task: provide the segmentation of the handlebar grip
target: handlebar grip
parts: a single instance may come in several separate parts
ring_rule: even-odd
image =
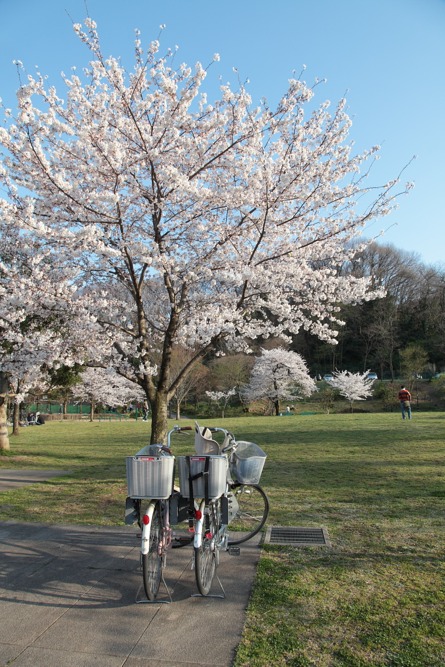
[[[192,430],[192,427],[190,426],[186,426],[182,427],[180,427],[178,428],[182,431],[183,429],[184,431],[187,430]]]

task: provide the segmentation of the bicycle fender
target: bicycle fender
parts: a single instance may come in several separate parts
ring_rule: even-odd
[[[145,513],[149,518],[149,522],[147,524],[143,523],[142,529],[141,550],[142,555],[147,555],[149,551],[150,539],[151,526],[154,510],[156,506],[156,502],[150,502],[150,503]]]
[[[194,544],[194,548],[200,548],[202,543],[202,528],[204,520],[205,501],[203,500],[200,504],[199,510],[200,508],[201,518],[196,521],[195,525]]]

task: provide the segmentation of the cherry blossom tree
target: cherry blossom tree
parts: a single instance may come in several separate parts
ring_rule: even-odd
[[[221,410],[221,417],[224,418],[226,409],[231,397],[237,394],[236,389],[234,386],[232,389],[225,391],[206,391],[206,395],[208,396],[210,400],[216,403]]]
[[[77,295],[74,282],[77,275],[75,267],[55,263],[50,248],[44,248],[44,239],[37,238],[29,229],[23,228],[18,210],[13,211],[10,202],[0,199],[0,205],[13,214],[10,218],[0,216],[0,364],[14,390],[16,404],[20,403],[27,392],[35,385],[44,383],[46,371],[65,365],[70,366],[90,358],[102,355],[105,348],[98,348],[101,328],[96,322],[96,318]]]
[[[362,373],[352,373],[348,371],[337,371],[333,373],[333,380],[328,380],[328,384],[334,388],[350,402],[351,413],[353,410],[353,402],[357,400],[364,400],[373,393],[372,387],[374,382],[374,380],[367,377],[369,371]]]
[[[73,388],[73,394],[76,399],[91,403],[90,420],[93,421],[95,404],[100,403],[112,407],[118,407],[126,405],[133,401],[144,401],[145,395],[141,388],[134,383],[124,378],[116,372],[114,368],[94,368],[90,367],[81,373],[81,382]]]
[[[41,271],[44,265],[61,278],[56,308],[83,313],[84,325],[78,320],[70,335],[74,337],[81,331],[96,348],[89,357],[141,386],[152,408],[152,442],[166,440],[168,402],[195,362],[218,349],[246,350],[253,339],[296,334],[302,327],[327,341],[335,341],[340,303],[357,303],[381,294],[371,288],[371,277],[344,276],[337,269],[355,253],[347,244],[371,220],[388,214],[405,188],[396,178],[382,185],[368,185],[369,170],[379,151],[378,146],[356,155],[348,136],[351,124],[344,99],[331,111],[329,101],[314,107],[314,88],[294,76],[274,109],[265,100],[255,106],[245,84],[221,85],[220,99],[210,102],[203,88],[209,67],[176,65],[176,53],[168,49],[163,56],[157,39],[144,48],[137,33],[134,68],[128,73],[117,58],[103,56],[95,23],[87,18],[84,27],[77,23],[73,29],[91,52],[91,64],[81,73],[63,74],[62,95],[39,73],[27,76],[17,92],[18,111],[4,110],[5,121],[0,131],[0,183],[5,196],[0,202],[0,218],[6,233],[14,229],[21,248],[26,248]],[[175,345],[194,351],[179,373],[172,377],[171,362]],[[18,298],[19,290],[10,281],[6,287]]]
[[[266,398],[273,404],[276,416],[280,414],[280,404],[281,400],[292,401],[311,395],[316,389],[316,383],[310,376],[306,363],[300,355],[291,351],[286,351],[283,347],[267,350],[263,348],[261,356],[256,358],[249,383],[243,392],[247,402]]]

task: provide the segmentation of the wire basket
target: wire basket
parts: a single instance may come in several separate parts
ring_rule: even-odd
[[[230,467],[230,471],[233,478],[240,483],[249,484],[257,484],[259,483],[267,455],[259,446],[254,443],[245,441],[237,441],[235,450],[231,458]]]
[[[190,498],[190,487],[189,474],[191,478],[202,473],[203,474],[192,481],[192,492],[194,498],[205,498],[205,480],[204,475],[206,464],[208,458],[208,497],[213,499],[221,496],[226,491],[227,467],[227,460],[225,456],[219,455],[211,455],[209,456],[181,456],[177,457],[180,487],[181,495],[186,498]]]
[[[158,456],[137,455],[126,457],[126,468],[128,495],[133,498],[167,499],[172,494],[174,479],[174,466],[175,458],[172,456]]]

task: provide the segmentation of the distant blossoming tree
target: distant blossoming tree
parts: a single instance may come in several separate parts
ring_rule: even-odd
[[[122,377],[112,368],[105,369],[99,368],[87,368],[81,375],[81,382],[74,387],[73,392],[74,396],[79,400],[90,403],[91,407],[90,416],[90,420],[93,421],[95,405],[101,403],[106,406],[113,407],[119,407],[124,406],[133,401],[143,402],[145,398],[145,394],[138,386]]]
[[[353,402],[359,400],[364,400],[373,394],[372,388],[374,380],[367,377],[369,371],[362,373],[352,373],[348,371],[337,372],[333,373],[333,379],[328,381],[328,383],[350,402],[351,413],[353,410]]]
[[[316,383],[310,376],[306,363],[300,355],[294,352],[285,350],[281,347],[269,350],[262,350],[261,356],[256,358],[249,384],[244,391],[245,401],[252,401],[260,399],[267,399],[273,404],[276,416],[280,414],[280,404],[281,400],[292,401],[311,395],[316,389]]]
[[[235,387],[231,389],[226,391],[206,391],[206,395],[208,396],[211,401],[215,402],[219,406],[221,410],[221,415],[223,419],[225,416],[225,411],[229,402],[230,398],[237,394]]]
[[[343,99],[331,113],[328,102],[311,109],[314,89],[294,77],[274,110],[264,101],[255,107],[245,87],[221,86],[221,98],[210,103],[201,89],[208,71],[200,64],[175,66],[175,52],[160,53],[159,41],[152,41],[145,51],[137,34],[134,67],[129,74],[115,57],[104,58],[94,21],[87,19],[84,28],[77,23],[73,28],[93,56],[84,74],[63,75],[64,91],[60,96],[41,73],[28,76],[17,92],[18,111],[5,110],[5,123],[0,129],[0,184],[5,197],[0,200],[1,232],[16,240],[15,254],[32,259],[40,275],[24,296],[17,287],[6,262],[0,275],[0,288],[23,301],[23,318],[34,311],[38,282],[48,295],[48,280],[57,275],[58,289],[54,319],[77,312],[70,337],[82,336],[95,350],[83,349],[84,363],[93,359],[139,385],[152,407],[152,442],[166,439],[168,401],[196,361],[221,348],[246,349],[247,341],[262,337],[296,334],[302,327],[325,340],[334,341],[340,303],[356,303],[379,294],[371,289],[371,279],[344,275],[338,270],[355,252],[347,244],[371,219],[386,216],[405,187],[399,188],[397,178],[379,187],[366,185],[370,162],[376,157],[378,146],[356,156],[348,139],[350,124]],[[194,351],[178,375],[171,372],[172,353],[176,346]],[[0,323],[7,316],[0,294]]]

